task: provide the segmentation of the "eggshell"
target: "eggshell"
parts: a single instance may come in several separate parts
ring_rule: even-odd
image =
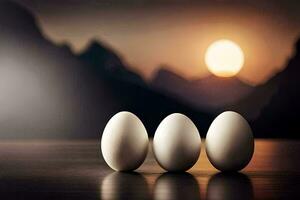
[[[217,116],[211,125],[207,133],[206,140],[206,152],[209,160],[214,167],[221,171],[237,171],[243,169],[250,161],[252,157],[254,150],[254,140],[253,136],[252,131],[247,121],[239,114],[235,112],[231,111],[226,111]]]
[[[148,137],[147,132],[143,124],[135,114],[128,112],[124,111],[116,114],[110,119],[105,128],[102,136],[101,143],[101,149],[103,157],[107,164],[113,169],[117,171],[128,171],[137,169],[143,162],[147,154],[149,141]]]
[[[161,122],[156,131],[154,136],[153,143],[153,149],[154,155],[157,161],[161,167],[168,171],[186,171],[194,165],[198,159],[200,153],[201,143],[201,139],[198,131],[196,127],[192,121],[186,116],[178,113],[175,113],[168,116]]]

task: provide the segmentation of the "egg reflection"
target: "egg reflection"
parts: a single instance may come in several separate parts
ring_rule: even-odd
[[[113,200],[130,199],[130,200],[143,199],[141,200],[149,199],[150,195],[148,187],[146,180],[141,174],[137,173],[129,173],[115,172],[106,176],[102,182],[101,187],[101,199],[104,200]]]
[[[180,199],[180,200],[184,199],[185,200],[200,199],[200,195],[199,186],[197,180],[191,174],[187,173],[165,173],[162,175],[156,180],[154,190],[154,200],[175,200]]]
[[[212,176],[208,183],[207,192],[207,200],[240,200],[240,199],[247,200],[254,199],[254,195],[252,183],[250,179],[245,174],[239,173],[219,173],[213,176]]]

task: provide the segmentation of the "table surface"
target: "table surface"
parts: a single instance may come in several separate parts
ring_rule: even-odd
[[[99,151],[99,141],[93,140],[80,141],[54,140],[0,141],[0,198],[5,199],[86,199],[183,199],[187,200],[192,199],[300,199],[300,141],[282,140],[255,140],[255,150],[253,158],[247,167],[239,173],[229,174],[219,173],[209,162],[206,156],[205,149],[202,145],[200,157],[195,166],[186,173],[167,173],[158,166],[150,150],[144,163],[135,173],[120,173],[112,171],[104,162]]]

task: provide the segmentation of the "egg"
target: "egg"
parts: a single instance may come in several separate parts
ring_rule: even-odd
[[[109,120],[104,130],[101,141],[101,149],[103,157],[108,166],[117,171],[129,171],[137,169],[141,165],[145,159],[148,151],[148,147],[149,141],[147,132],[142,122],[137,116],[132,113],[125,111],[116,114]]]
[[[165,118],[159,125],[155,133],[153,140],[153,152],[156,159],[159,165],[163,168],[168,171],[186,171],[194,165],[198,159],[200,152],[201,144],[201,140],[200,135],[196,127],[192,121],[186,116],[182,114],[178,113],[173,113]]]
[[[244,168],[250,161],[252,157],[254,150],[254,140],[253,136],[252,131],[247,121],[239,114],[235,112],[231,111],[226,111],[217,116],[211,124],[207,133],[206,140],[206,152],[209,160],[214,167],[221,171],[238,171]]]

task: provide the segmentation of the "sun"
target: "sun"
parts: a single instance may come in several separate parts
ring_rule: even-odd
[[[242,49],[234,42],[226,39],[222,39],[214,42],[207,48],[205,55],[205,62],[210,72],[217,76],[224,77],[231,77],[236,75],[240,71],[243,66],[244,62],[244,55]]]

